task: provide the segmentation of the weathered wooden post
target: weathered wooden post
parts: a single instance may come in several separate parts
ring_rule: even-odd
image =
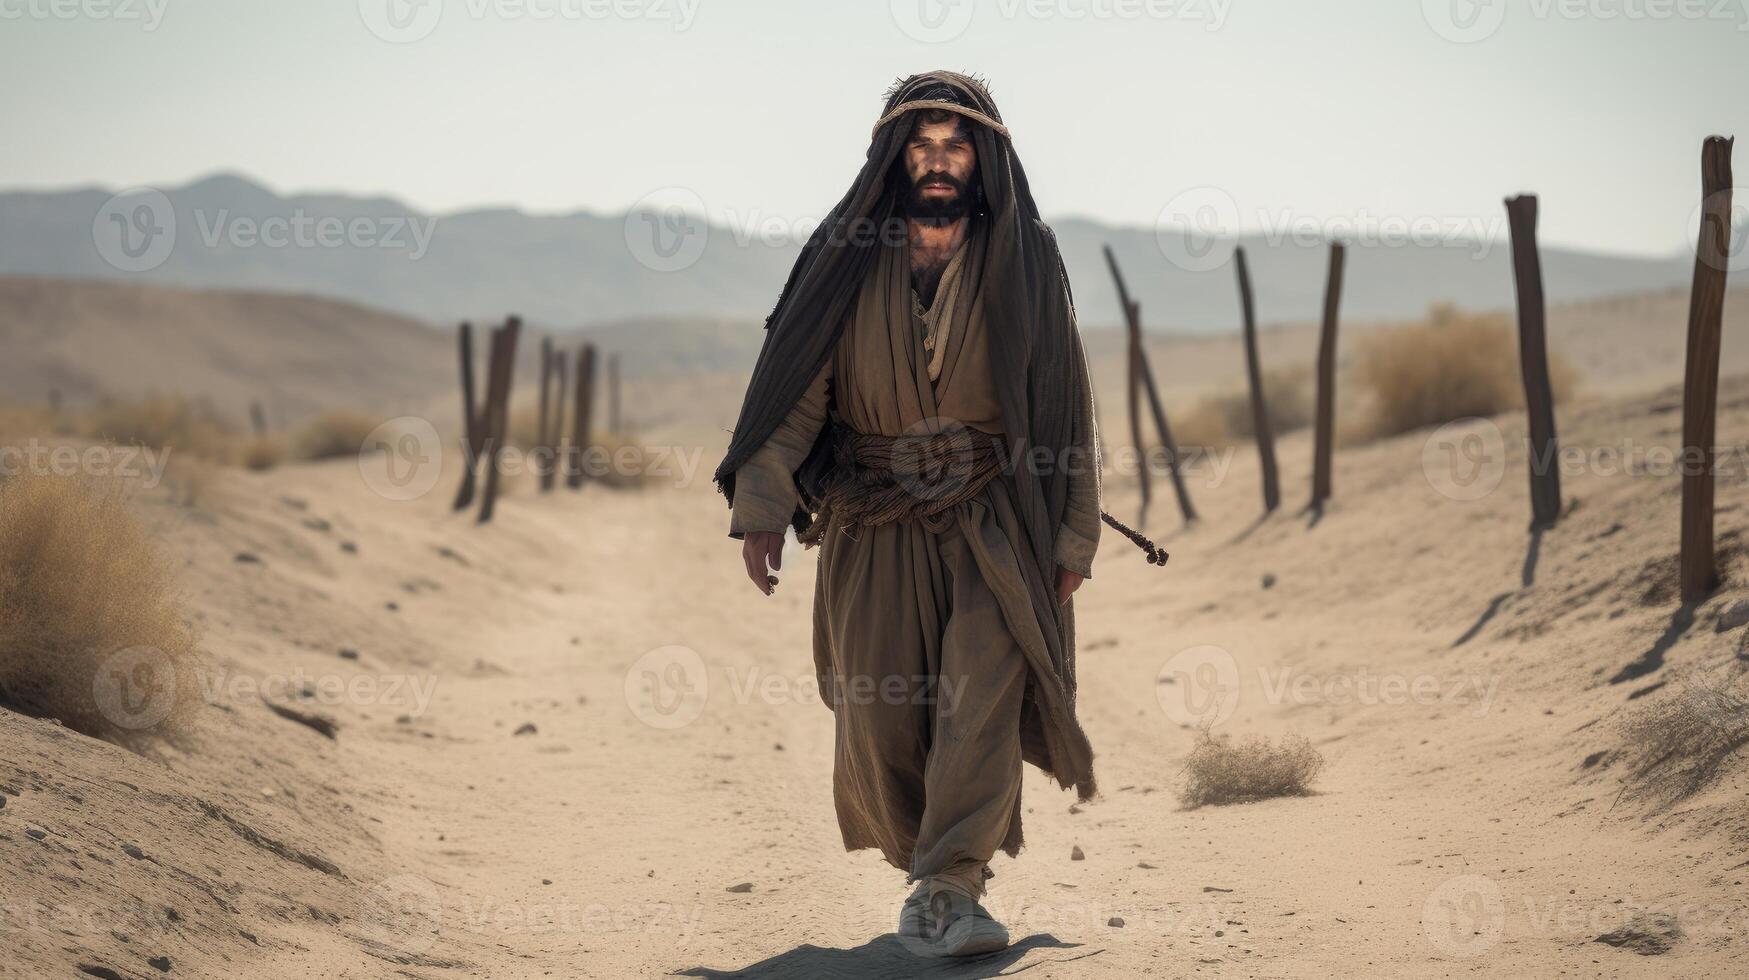
[[[617,435],[622,432],[620,373],[620,361],[618,352],[607,355],[608,409],[608,431]]]
[[[1104,250],[1106,259],[1115,281],[1121,304],[1124,308],[1129,339],[1128,354],[1131,368],[1130,381],[1130,412],[1133,436],[1141,461],[1144,520],[1150,495],[1145,445],[1141,429],[1137,391],[1138,385],[1146,395],[1162,446],[1183,519],[1186,523],[1195,522],[1197,515],[1183,480],[1179,450],[1172,435],[1142,340],[1139,303],[1131,299],[1112,250],[1107,245]]]
[[[540,353],[538,409],[536,445],[532,448],[536,461],[536,469],[540,488],[544,491],[550,487],[549,477],[552,469],[549,420],[550,389],[553,361],[553,345],[550,335],[541,338]]]
[[[594,345],[585,343],[577,354],[575,386],[575,398],[573,408],[573,440],[572,455],[567,473],[567,486],[572,489],[579,489],[585,480],[584,459],[590,447],[590,436],[592,397],[596,353]]]
[[[482,450],[482,426],[476,405],[471,323],[464,322],[460,325],[458,334],[464,428],[463,463],[463,478],[453,505],[453,510],[463,510],[471,504],[475,493],[477,464]]]
[[[1712,592],[1718,584],[1713,539],[1716,404],[1723,304],[1731,255],[1732,181],[1731,155],[1734,138],[1711,136],[1703,142],[1702,161],[1703,195],[1689,310],[1684,394],[1680,568],[1681,602],[1695,604]]]
[[[490,357],[485,425],[486,450],[483,459],[485,470],[482,503],[478,521],[483,524],[492,518],[501,475],[500,457],[506,440],[508,428],[508,402],[513,378],[514,360],[521,324],[520,317],[512,316],[494,334]]]
[[[1345,245],[1334,241],[1331,246],[1317,362],[1317,384],[1314,447],[1313,481],[1310,507],[1317,511],[1332,494],[1332,461],[1333,454],[1338,316],[1345,258]]]
[[[1506,199],[1517,304],[1519,347],[1529,431],[1529,472],[1534,530],[1553,528],[1558,518],[1561,500],[1556,429],[1546,347],[1544,298],[1536,233],[1539,201],[1535,195],[1525,194]]]
[[[549,430],[551,460],[541,477],[541,488],[543,492],[550,491],[555,485],[558,471],[568,457],[570,442],[565,429],[565,407],[567,403],[568,360],[561,350],[553,358],[552,366],[555,376],[554,393]]]
[[[1254,432],[1261,463],[1265,514],[1272,512],[1280,506],[1279,481],[1274,449],[1272,428],[1268,414],[1257,341],[1252,289],[1244,249],[1239,245],[1234,252],[1242,308],[1244,343],[1246,354]]]

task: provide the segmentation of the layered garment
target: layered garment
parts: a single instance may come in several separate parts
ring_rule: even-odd
[[[1023,756],[1049,770],[1070,763],[1069,781],[1091,791],[1091,752],[1073,718],[1073,696],[1058,670],[1056,610],[1038,608],[1034,537],[1020,514],[1013,473],[988,482],[976,495],[933,518],[864,526],[827,515],[821,541],[814,618],[814,660],[823,698],[835,711],[834,800],[846,849],[878,847],[888,862],[937,889],[980,897],[989,858],[999,849],[1014,855],[1022,843],[1019,803]],[[1005,430],[989,346],[1002,340],[990,327],[982,286],[990,241],[987,226],[976,220],[943,275],[932,307],[923,309],[912,288],[906,245],[883,245],[858,293],[832,353],[788,415],[737,470],[731,533],[784,530],[802,500],[794,476],[830,425],[879,436],[923,436],[956,426],[1000,436]],[[1062,522],[1045,545],[1055,564],[1088,576],[1100,529],[1098,470],[1083,466],[1070,480]],[[1049,395],[1080,406],[1077,428],[1089,442],[1074,448],[1097,459],[1083,361],[1078,385]]]

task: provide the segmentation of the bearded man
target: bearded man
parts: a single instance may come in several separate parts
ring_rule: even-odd
[[[762,593],[772,592],[787,526],[820,551],[814,610],[814,660],[823,698],[835,713],[834,801],[846,850],[875,847],[916,886],[900,907],[899,934],[947,955],[974,955],[1006,947],[1008,933],[980,904],[996,850],[1015,856],[1022,845],[1020,802],[1023,759],[1087,800],[1095,791],[1091,747],[1076,718],[1072,592],[1090,575],[1101,524],[1098,440],[1087,370],[1065,273],[1053,235],[1040,219],[1008,130],[983,82],[954,72],[932,72],[903,79],[889,92],[858,179],[806,244],[766,325],[767,332],[717,484],[728,497],[747,572]]]

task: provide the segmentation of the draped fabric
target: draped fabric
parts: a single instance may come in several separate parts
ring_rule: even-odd
[[[1074,715],[1075,675],[1073,603],[1057,604],[1054,586],[1066,539],[1094,540],[1098,532],[1098,448],[1089,381],[1063,265],[1053,236],[1038,215],[1023,169],[1007,135],[980,124],[972,126],[983,210],[974,218],[980,230],[964,263],[976,270],[953,289],[952,308],[978,308],[983,336],[977,341],[997,418],[965,423],[1003,435],[1009,466],[993,484],[1012,531],[1003,535],[1015,556],[1016,595],[1042,643],[1040,672],[1029,681],[1021,734],[1025,758],[1086,798],[1095,792],[1091,749]],[[896,228],[902,241],[901,188],[888,178],[914,124],[915,109],[892,114],[896,108],[924,98],[955,103],[1001,124],[1001,115],[983,84],[954,72],[932,72],[904,79],[889,93],[882,115],[893,114],[875,131],[862,171],[803,249],[773,310],[731,442],[714,480],[733,506],[737,473],[767,442],[824,374],[871,278],[894,290],[904,281],[906,326],[914,319],[907,280],[892,278]],[[833,463],[831,420],[826,421],[792,475],[798,499],[790,521],[798,533],[808,529]],[[961,322],[957,313],[939,343],[952,348]],[[932,380],[925,370],[916,383],[927,387]]]

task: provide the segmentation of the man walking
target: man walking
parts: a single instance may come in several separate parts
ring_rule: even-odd
[[[1084,799],[1095,793],[1091,748],[1075,716],[1073,592],[1090,573],[1101,523],[1098,442],[1088,375],[1064,269],[1051,231],[1041,222],[1009,133],[984,83],[958,73],[932,72],[905,78],[889,92],[859,177],[803,249],[773,313],[718,482],[732,506],[731,535],[742,539],[745,569],[763,593],[775,587],[786,525],[820,552],[814,619],[814,659],[823,697],[835,713],[834,800],[846,850],[874,847],[917,886],[900,908],[899,933],[947,955],[974,955],[1006,947],[1007,931],[980,905],[994,852],[1021,849],[1021,762],[1031,762]]]

